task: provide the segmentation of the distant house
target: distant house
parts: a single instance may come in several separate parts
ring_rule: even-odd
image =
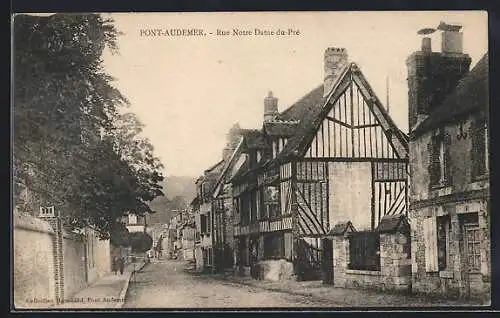
[[[213,221],[214,223],[213,200],[212,195],[217,176],[220,174],[224,161],[221,160],[203,172],[205,174],[196,180],[197,193],[195,203],[193,209],[196,227],[195,240],[196,238],[195,249],[195,253],[196,265],[198,270],[214,270],[213,266],[214,250]]]
[[[131,212],[124,216],[122,220],[130,233],[135,232],[145,232],[147,225],[145,216],[140,216],[134,213]]]
[[[410,201],[412,225],[412,264],[413,276],[412,287],[414,291],[451,296],[490,298],[491,280],[490,228],[488,130],[489,124],[488,57],[486,53],[470,72],[471,57],[462,52],[462,34],[457,31],[443,31],[442,52],[430,52],[430,39],[424,39],[422,49],[412,54],[407,60],[409,93],[410,154],[411,182]]]

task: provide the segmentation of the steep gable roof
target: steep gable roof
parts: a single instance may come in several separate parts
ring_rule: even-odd
[[[488,53],[486,53],[474,67],[471,71],[464,76],[458,83],[456,87],[445,99],[443,103],[438,107],[414,130],[413,134],[417,135],[434,128],[444,123],[453,121],[462,116],[470,113],[482,111],[488,112],[489,102],[489,72]]]
[[[220,173],[214,186],[215,189],[213,195],[215,197],[217,197],[219,193],[223,186],[224,180],[230,170],[230,169],[237,161],[242,151],[243,142],[243,138],[241,138],[240,141],[233,152],[230,157],[225,163],[221,173]]]
[[[323,99],[323,93],[324,87],[323,85],[319,85],[296,102],[288,108],[279,114],[276,119],[283,121],[296,121],[301,120],[304,116],[308,112],[318,103]]]
[[[403,132],[397,127],[376,96],[373,90],[355,63],[350,63],[344,69],[329,94],[324,98],[321,91],[321,98],[317,91],[314,99],[307,99],[308,104],[301,107],[308,110],[304,113],[297,128],[297,132],[286,144],[283,150],[278,156],[278,160],[285,161],[291,157],[299,156],[303,155],[325,116],[326,116],[332,107],[327,105],[329,101],[334,102],[344,91],[353,79],[358,86],[362,87],[367,99],[373,101],[373,107],[376,107],[381,116],[394,132],[394,136],[398,139],[403,148],[398,155],[403,158],[406,157],[408,150],[407,138]]]

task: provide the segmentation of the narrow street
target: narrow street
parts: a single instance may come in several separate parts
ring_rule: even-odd
[[[164,261],[149,264],[131,281],[124,308],[191,308],[264,307],[323,307],[328,305],[323,302],[319,301],[313,301],[307,297],[263,290],[239,284],[214,279],[207,275],[198,275],[185,272],[183,263],[176,261]]]

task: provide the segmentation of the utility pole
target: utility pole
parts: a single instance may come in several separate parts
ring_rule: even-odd
[[[389,115],[390,111],[390,107],[389,92],[389,76],[386,76],[386,104],[387,112]]]

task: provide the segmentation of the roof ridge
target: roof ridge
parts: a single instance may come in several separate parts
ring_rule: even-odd
[[[264,123],[278,123],[291,124],[295,124],[300,122],[300,120],[285,120],[277,119],[274,119],[270,120]]]

